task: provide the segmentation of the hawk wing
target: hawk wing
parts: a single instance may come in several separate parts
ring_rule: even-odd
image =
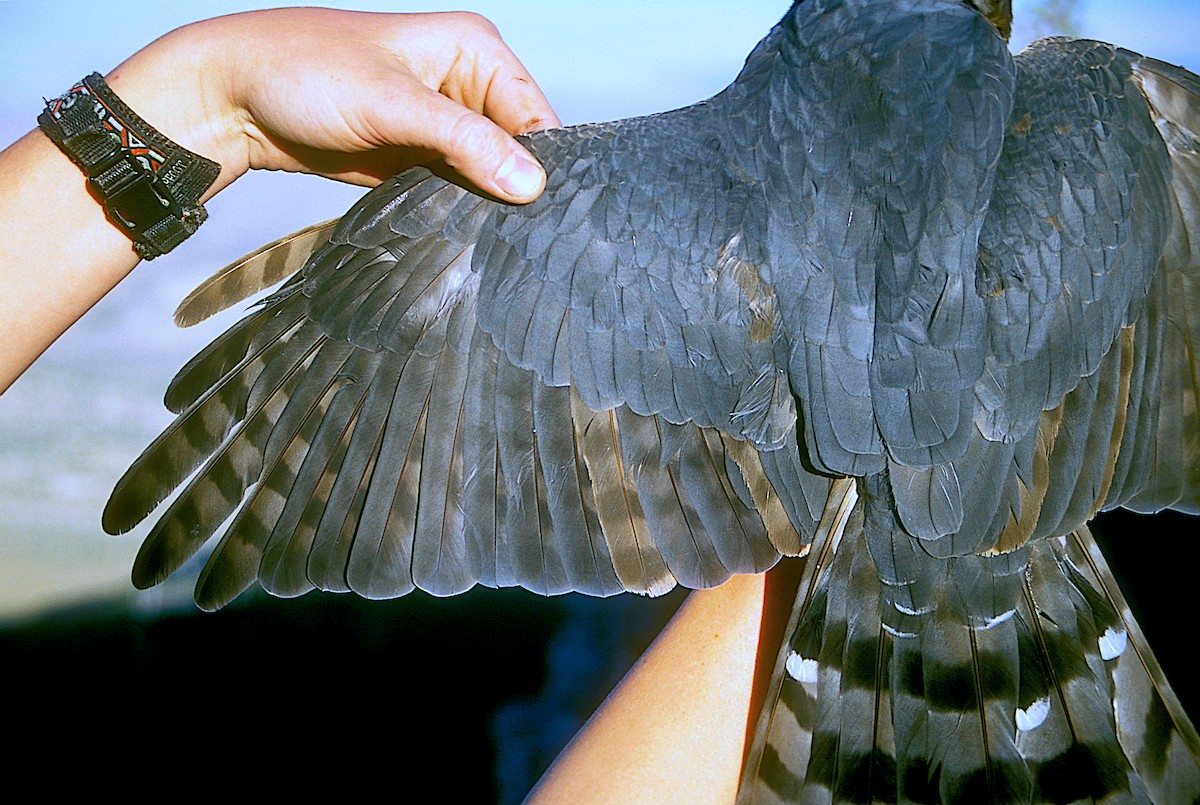
[[[803,468],[794,436],[795,407],[774,357],[779,346],[775,298],[740,244],[763,217],[745,182],[741,195],[722,193],[736,167],[692,158],[716,101],[669,115],[531,136],[530,145],[549,165],[550,187],[527,219],[416,169],[382,185],[351,210],[301,272],[185,367],[167,390],[167,405],[181,415],[120,480],[104,515],[106,530],[126,531],[187,480],[147,539],[135,567],[135,583],[148,587],[173,571],[232,517],[197,586],[200,606],[220,607],[257,578],[272,592],[291,596],[315,587],[379,597],[403,594],[415,586],[444,595],[476,584],[525,586],[544,592],[663,592],[678,581],[697,588],[770,567],[781,553],[801,553],[830,483]],[[212,285],[217,296],[235,277],[279,256],[273,249]],[[543,288],[523,281],[532,264],[551,279]],[[651,168],[681,181],[646,181]]]

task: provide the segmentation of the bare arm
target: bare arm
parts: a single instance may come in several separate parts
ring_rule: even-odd
[[[737,576],[717,588],[693,592],[665,629],[547,771],[526,802],[531,804],[568,802],[613,803],[648,802],[697,805],[731,803],[735,797],[749,737],[769,682],[803,564],[787,560],[768,574]]]
[[[204,201],[253,168],[309,172],[369,186],[411,165],[431,163],[435,170],[513,203],[528,202],[540,193],[545,180],[539,165],[508,135],[557,124],[557,119],[532,79],[486,20],[473,14],[377,14],[310,9],[285,9],[232,15],[190,25],[166,35],[131,57],[106,77],[111,89],[144,119],[179,145],[221,163],[222,172]],[[0,183],[0,317],[7,338],[0,356],[1,392],[64,331],[135,267],[139,260],[129,240],[106,219],[99,203],[88,194],[84,175],[38,130],[0,152],[0,175],[20,178]]]

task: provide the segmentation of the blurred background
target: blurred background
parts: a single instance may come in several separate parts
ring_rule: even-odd
[[[464,801],[517,801],[679,604],[681,592],[654,601],[626,596],[600,601],[575,595],[545,600],[521,591],[480,590],[446,601],[418,594],[393,602],[366,603],[346,596],[314,595],[286,602],[251,593],[222,613],[201,616],[192,609],[188,572],[147,593],[131,590],[127,572],[147,526],[116,539],[102,533],[98,520],[112,485],[137,454],[170,420],[160,398],[175,369],[240,315],[236,310],[190,330],[176,330],[170,317],[177,302],[212,271],[269,240],[344,211],[363,191],[310,177],[263,173],[244,178],[211,202],[205,228],[171,255],[141,267],[62,338],[0,400],[0,657],[15,695],[8,723],[27,735],[82,729],[126,735],[124,747],[150,755],[238,743],[253,735],[322,759],[308,774],[333,775],[350,762],[367,778],[385,772],[395,786],[449,780]],[[493,19],[567,124],[633,116],[685,105],[723,89],[755,43],[787,9],[787,0],[567,3],[552,0],[362,1],[325,5],[380,11],[475,10]],[[106,72],[155,37],[193,20],[280,3],[190,1],[107,4],[54,0],[0,0],[0,147],[32,129],[45,97],[57,96],[88,71]],[[1200,69],[1200,5],[1193,0],[1015,0],[1014,49],[1043,34],[1063,32],[1109,41],[1195,70]],[[1145,561],[1150,531],[1162,546],[1174,546],[1194,524],[1175,517],[1102,519],[1101,534],[1147,533],[1145,540],[1108,540],[1114,567],[1135,585],[1143,574],[1161,592],[1182,581],[1187,561]],[[1176,648],[1172,602],[1138,600],[1142,622],[1171,675]],[[1171,677],[1183,693],[1182,671]]]

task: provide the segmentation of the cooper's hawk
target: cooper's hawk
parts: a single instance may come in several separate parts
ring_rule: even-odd
[[[709,586],[807,552],[808,566],[742,785],[745,800],[956,801],[1190,800],[1200,795],[1200,740],[1164,681],[1084,524],[1102,507],[1200,512],[1200,355],[1200,79],[1184,70],[1101,43],[1051,38],[1011,57],[1006,47],[1008,2],[940,0],[801,0],[754,50],[734,84],[711,100],[659,116],[531,134],[526,141],[548,170],[547,192],[529,207],[499,206],[417,168],[372,190],[335,226],[319,226],[220,275],[190,299],[182,317],[203,316],[302,266],[276,293],[188,364],[169,387],[166,404],[181,415],[122,478],[103,517],[109,531],[127,531],[190,477],[143,545],[133,576],[142,587],[167,577],[232,516],[197,585],[199,606],[219,608],[256,581],[281,596],[319,588],[387,598],[418,588],[447,595],[479,583],[598,594]]]

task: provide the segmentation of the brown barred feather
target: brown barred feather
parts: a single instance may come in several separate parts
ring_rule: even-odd
[[[321,245],[326,242],[338,220],[334,219],[312,225],[267,244],[226,266],[206,280],[189,294],[176,309],[174,316],[175,323],[181,327],[190,327],[274,285],[295,274]]]

